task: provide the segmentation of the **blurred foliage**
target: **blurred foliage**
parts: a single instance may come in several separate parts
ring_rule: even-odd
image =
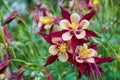
[[[12,71],[17,73],[19,65],[20,66],[25,66],[28,68],[27,69],[24,73],[25,80],[45,80],[44,70],[42,66],[46,61],[49,55],[50,55],[48,52],[49,45],[36,33],[34,28],[35,26],[35,24],[33,20],[33,13],[30,13],[30,9],[35,7],[34,1],[38,2],[42,2],[40,3],[45,4],[52,9],[54,15],[57,16],[61,16],[60,11],[60,9],[57,3],[60,0],[0,0],[0,28],[4,27],[2,26],[3,20],[4,20],[10,15],[12,11],[18,11],[18,12],[22,18],[23,21],[19,23],[19,17],[18,17],[9,24],[7,26],[6,24],[7,30],[14,39],[14,42],[8,47],[10,47],[10,51],[15,55],[13,56],[18,58],[13,59],[13,61],[11,65],[12,67]],[[99,0],[99,5],[98,3],[99,9],[99,10],[92,20],[91,19],[91,24],[90,29],[94,31],[100,35],[101,37],[100,39],[92,38],[95,42],[97,44],[99,44],[99,48],[98,53],[104,55],[101,57],[111,56],[115,56],[116,58],[116,60],[112,63],[99,65],[102,66],[105,73],[102,74],[104,80],[119,80],[120,78],[120,31],[120,0]],[[76,75],[78,75],[77,72],[78,71],[73,71],[73,66],[68,63],[62,63],[57,61],[51,65],[50,65],[46,68],[51,71],[50,72],[55,80],[75,80],[77,79]],[[3,55],[5,54],[5,53],[4,49],[0,49]],[[88,78],[85,76],[84,75],[83,80],[85,80]],[[0,52],[0,58],[3,59],[3,57]],[[3,43],[0,43],[0,48],[2,44]],[[107,32],[104,31],[107,30]]]

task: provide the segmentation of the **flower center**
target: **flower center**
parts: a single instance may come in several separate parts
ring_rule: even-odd
[[[98,5],[99,1],[98,0],[94,0],[93,3],[94,5]]]
[[[53,20],[49,17],[45,17],[41,19],[40,18],[40,22],[43,24],[50,24],[52,21]]]
[[[77,24],[76,23],[72,23],[68,25],[73,29],[71,30],[74,30],[75,31],[77,27]]]
[[[59,48],[60,53],[65,53],[67,49],[67,45],[64,43],[60,45]]]
[[[83,50],[80,54],[81,57],[89,57],[90,55],[89,51],[90,53],[89,49],[87,49]]]
[[[5,77],[5,74],[0,74],[0,77],[3,78]]]

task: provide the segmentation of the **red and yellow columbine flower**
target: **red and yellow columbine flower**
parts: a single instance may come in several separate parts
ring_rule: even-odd
[[[53,38],[52,40],[54,43],[54,45],[51,45],[49,49],[49,53],[52,55],[57,55],[59,60],[62,62],[66,62],[67,61],[69,57],[68,56],[68,52],[71,52],[71,50],[68,44],[69,43],[64,41],[60,38]]]
[[[101,72],[103,72],[102,68],[97,65],[98,64],[109,62],[111,62],[116,59],[113,57],[101,58],[97,56],[97,51],[96,51],[98,47],[97,45],[90,45],[90,48],[86,47],[88,46],[84,44],[83,46],[80,46],[80,48],[78,52],[78,56],[77,54],[75,59],[74,60],[74,56],[70,54],[69,55],[69,60],[68,61],[75,65],[78,69],[79,71],[79,78],[80,78],[85,74],[83,73],[88,72],[88,80],[90,80],[90,76],[93,76],[94,80],[98,80],[98,76],[100,76],[101,80],[103,80],[101,74]]]
[[[63,40],[67,41],[71,39],[73,35],[75,35],[77,39],[81,39],[85,38],[86,34],[86,31],[84,30],[85,28],[86,30],[89,25],[89,21],[84,19],[80,21],[81,18],[80,18],[79,14],[75,13],[73,13],[70,17],[70,21],[69,21],[66,19],[61,20],[60,22],[60,26],[62,29],[69,30],[67,32],[62,35]]]
[[[45,11],[43,11],[43,15],[39,16],[39,14],[37,13],[34,14],[34,20],[36,23],[38,28],[40,28],[39,32],[44,32],[44,30],[48,29],[52,31],[52,29],[54,25],[59,23],[60,18],[56,18],[51,14],[49,12],[49,14]]]
[[[90,20],[95,14],[95,10],[93,10],[87,14],[81,17],[76,13],[74,13],[71,15],[65,10],[61,7],[61,13],[63,17],[63,18],[64,19],[59,22],[60,26],[63,30],[67,30],[68,31],[62,34],[62,39],[66,41],[71,40],[74,35],[77,39],[82,39],[86,37],[86,38],[91,37],[98,37],[97,34],[92,31],[88,30],[85,29],[87,29],[89,25],[89,21],[87,20]]]
[[[39,21],[38,26],[44,25],[44,29],[50,29],[52,25],[53,20],[51,15],[49,14],[44,15],[46,16],[41,16],[39,17]]]
[[[98,56],[97,55],[97,51],[91,48],[88,48],[88,47],[85,43],[82,47],[81,45],[78,53],[78,56],[76,56],[76,61],[79,63],[85,63],[83,62],[88,63],[94,63],[95,61],[94,62],[94,57]]]

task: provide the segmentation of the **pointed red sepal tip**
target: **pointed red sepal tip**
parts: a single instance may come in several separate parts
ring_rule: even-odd
[[[58,56],[56,55],[51,55],[48,59],[44,66],[44,67],[49,65],[53,63],[53,62],[57,60]]]
[[[46,34],[39,32],[38,34],[42,36],[46,42],[50,44],[55,44],[53,43],[51,38],[52,38],[50,34],[48,34],[50,35]]]
[[[89,20],[94,16],[96,12],[94,11],[96,10],[92,10],[92,11],[85,15],[84,15],[80,21],[84,19]]]
[[[79,73],[78,77],[79,79],[82,78],[82,77],[86,71],[86,65],[83,63],[81,63],[79,67]]]
[[[70,21],[70,16],[69,12],[68,12],[65,10],[60,6],[61,10],[61,13],[64,19],[66,19]]]
[[[94,57],[96,64],[106,63],[107,61],[107,63],[111,62],[115,60],[115,57],[110,57],[104,58]]]
[[[18,12],[16,11],[14,11],[14,13],[13,11],[7,19],[6,18],[3,24],[4,25],[8,24],[9,23],[18,16],[19,16]]]
[[[93,37],[95,37],[102,38],[99,36],[94,32],[90,30],[85,30],[86,32],[86,38]]]
[[[68,30],[61,30],[63,31],[59,31],[48,34],[45,34],[41,32],[38,32],[38,34],[42,36],[46,41],[47,42],[50,44],[55,44],[52,42],[52,38],[55,37],[61,37],[63,33],[64,33]]]

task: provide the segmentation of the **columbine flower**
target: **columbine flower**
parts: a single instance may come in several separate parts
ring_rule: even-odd
[[[85,20],[81,20],[80,22],[80,18],[79,14],[75,13],[74,13],[70,16],[70,20],[72,21],[69,21],[65,19],[60,21],[60,26],[62,29],[69,30],[67,32],[62,35],[63,40],[67,41],[71,39],[74,34],[77,38],[78,39],[83,39],[86,35],[86,33],[84,29],[88,29],[87,28],[89,24],[89,21],[84,19]]]
[[[72,51],[68,43],[68,42],[63,41],[61,38],[53,38],[53,40],[52,40],[54,44],[50,46],[49,51],[49,52],[51,55],[48,59],[45,65],[43,66],[46,66],[54,62],[57,58],[62,62],[66,62],[67,61],[69,57],[68,54],[72,52]]]
[[[54,25],[54,24],[58,24],[60,19],[61,18],[56,18],[51,14],[49,14],[45,11],[43,11],[43,15],[41,16],[40,17],[38,13],[35,13],[34,15],[34,19],[37,24],[37,25],[40,29],[40,32],[44,32],[45,29],[50,29],[52,32],[52,29]]]
[[[79,63],[84,63],[84,62],[88,63],[86,62],[90,63],[94,63],[95,62],[93,57],[96,57],[97,55],[97,51],[93,50],[95,49],[89,48],[88,47],[85,43],[83,46],[80,46],[80,49],[78,53],[78,56],[76,56],[76,61]]]
[[[98,76],[100,76],[101,80],[103,80],[101,74],[101,72],[103,72],[102,68],[97,65],[98,64],[109,62],[111,62],[116,59],[113,57],[101,58],[97,56],[97,51],[96,51],[98,47],[96,46],[98,45],[90,45],[90,48],[86,47],[88,46],[84,44],[85,45],[81,46],[79,51],[77,52],[79,53],[74,60],[74,56],[70,54],[69,55],[69,60],[67,61],[69,61],[77,67],[79,71],[79,76],[77,77],[81,78],[84,74],[86,72],[88,72],[88,80],[90,80],[91,75],[94,79],[94,80],[98,80]]]
[[[72,51],[72,50],[70,46],[70,43],[62,40],[61,35],[62,37],[62,33],[66,32],[64,31],[59,31],[57,32],[56,32],[48,34],[39,33],[50,45],[51,43],[50,49],[49,47],[49,52],[51,55],[48,59],[45,65],[43,66],[46,66],[52,63],[57,59],[58,59],[62,62],[66,62],[67,61],[69,57],[68,54],[73,52]]]
[[[45,29],[49,29],[53,26],[52,25],[53,20],[51,15],[49,14],[44,15],[46,16],[40,16],[39,18],[39,22],[38,26],[45,25],[44,28]]]
[[[68,59],[68,52],[67,54],[68,47],[67,43],[61,40],[59,41],[55,44],[50,46],[49,51],[50,54],[53,55],[58,55],[58,59],[62,62],[66,62]]]
[[[61,23],[59,23],[61,28],[64,30],[67,30],[67,32],[62,35],[63,40],[68,41],[69,40],[74,36],[76,36],[77,39],[83,39],[84,37],[88,38],[89,37],[98,37],[97,34],[92,31],[88,30],[86,30],[89,24],[89,23],[88,19],[89,21],[95,14],[95,10],[93,10],[87,14],[83,16],[82,17],[81,19],[80,16],[76,13],[74,13],[71,15],[65,10],[61,7],[61,13],[64,19],[59,22]]]

